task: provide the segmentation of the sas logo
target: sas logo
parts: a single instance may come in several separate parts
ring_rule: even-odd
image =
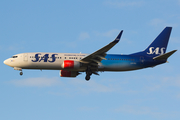
[[[42,57],[38,56],[42,54],[39,53],[37,54],[35,54],[35,60],[32,60],[32,62],[41,62],[42,61],[47,62],[51,62],[49,63],[55,62],[56,58],[56,56],[54,56],[59,54],[52,54],[50,58],[49,55],[50,54],[46,54]],[[48,60],[49,57],[51,60]]]
[[[164,54],[164,50],[165,48],[164,47],[162,48],[157,47],[156,50],[154,47],[150,47],[149,50],[150,51],[146,53],[148,54],[152,54],[156,53],[154,54],[159,55],[160,53],[160,55]]]

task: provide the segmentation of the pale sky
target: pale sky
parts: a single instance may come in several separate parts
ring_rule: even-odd
[[[137,52],[145,49],[167,25],[173,27],[167,51],[168,52],[175,49],[180,50],[180,0],[153,0],[149,1],[145,0],[88,0],[68,0],[64,1],[56,0],[1,0],[0,5],[0,52],[1,56],[0,73],[0,119],[3,120],[91,120],[168,120],[180,120],[180,69],[180,55],[179,50],[168,59],[169,62],[155,67],[135,71],[125,72],[101,72],[100,76],[92,75],[91,80],[87,82],[84,73],[75,78],[63,78],[59,76],[59,71],[39,70],[23,70],[24,75],[20,77],[19,72],[10,67],[3,64],[3,61],[15,54],[27,52],[48,52],[71,53],[91,53],[106,45],[114,39],[122,29],[124,31],[119,43],[111,49],[108,53],[119,54],[128,54]]]

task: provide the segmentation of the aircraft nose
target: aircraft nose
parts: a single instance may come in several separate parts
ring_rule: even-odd
[[[6,59],[3,63],[7,65],[8,65],[9,62],[8,61],[10,60]]]

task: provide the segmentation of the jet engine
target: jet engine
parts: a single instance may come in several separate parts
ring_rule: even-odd
[[[76,69],[80,68],[80,62],[71,60],[64,60],[63,64],[61,66],[62,68],[69,69]]]
[[[72,71],[60,70],[60,77],[75,77],[80,74],[80,73],[76,71]]]

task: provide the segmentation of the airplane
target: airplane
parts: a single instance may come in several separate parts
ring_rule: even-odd
[[[123,30],[121,31],[115,39],[107,45],[96,51],[90,54],[76,53],[48,53],[44,52],[26,53],[17,54],[12,56],[12,57],[5,60],[4,63],[5,64],[9,66],[14,68],[14,70],[18,70],[20,71],[20,75],[23,75],[22,69],[28,69],[51,70],[60,70],[60,76],[63,77],[75,77],[83,72],[87,73],[85,78],[87,81],[91,79],[90,78],[92,74],[99,75],[98,71],[99,72],[110,71],[129,71],[152,67],[156,66],[160,64],[166,63],[168,58],[174,53],[178,50],[174,50],[167,53],[166,52],[167,47],[171,32],[172,28],[173,27],[166,27],[145,50],[131,54],[127,55],[115,54],[107,54],[108,51],[115,45],[119,42],[123,32]]]

